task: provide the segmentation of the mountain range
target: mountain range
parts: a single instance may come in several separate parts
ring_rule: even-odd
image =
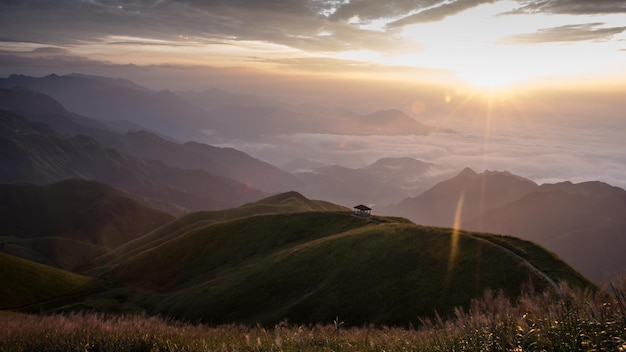
[[[406,217],[419,224],[450,227],[512,235],[537,243],[554,252],[596,283],[603,284],[620,278],[626,271],[626,263],[621,249],[626,248],[626,238],[622,235],[626,218],[626,190],[597,181],[574,184],[570,182],[538,185],[532,181],[507,172],[487,171],[479,174],[468,168],[449,180],[443,181],[416,197],[407,198],[396,205],[376,208],[380,213]]]
[[[68,110],[103,121],[118,130],[125,127],[145,129],[182,141],[193,140],[202,141],[207,139],[202,130],[221,137],[250,139],[261,136],[294,133],[317,133],[367,135],[375,134],[392,135],[426,134],[445,131],[439,128],[425,125],[398,110],[382,110],[369,114],[361,114],[339,109],[302,109],[297,106],[277,106],[276,102],[244,95],[229,94],[219,90],[209,90],[202,93],[184,92],[178,94],[168,91],[153,91],[127,80],[77,74],[62,76],[53,74],[42,78],[14,75],[0,79],[0,88],[22,87],[48,95],[58,101]]]
[[[417,323],[418,317],[452,314],[455,306],[466,306],[488,288],[497,288],[514,297],[530,284],[538,290],[553,289],[558,281],[585,288],[594,288],[591,283],[555,256],[532,243],[509,237],[466,232],[454,233],[448,229],[418,226],[404,219],[377,216],[370,218],[355,217],[350,210],[326,202],[310,200],[295,192],[287,192],[230,210],[191,213],[170,221],[95,257],[75,272],[60,269],[56,263],[40,264],[0,252],[2,287],[0,291],[0,307],[29,312],[79,311],[84,310],[112,313],[136,313],[166,315],[175,319],[211,323],[273,324],[286,320],[301,324],[330,323],[338,316],[349,325]],[[10,184],[6,189],[32,187],[43,194],[37,200],[53,207],[63,200],[48,197],[49,186]],[[82,183],[82,191],[104,189],[114,197],[126,198],[123,193],[91,181],[68,181]],[[85,221],[78,213],[68,213],[69,217],[59,217],[59,222],[67,224]],[[32,212],[31,220],[37,223],[46,212]],[[108,220],[96,217],[96,227],[101,227]],[[459,248],[451,258],[452,240]],[[126,219],[131,221],[136,218],[131,211]],[[85,207],[95,202],[85,199]],[[92,236],[85,230],[86,242]]]
[[[623,230],[626,225],[626,190],[599,182],[587,182],[576,184],[569,182],[541,185],[539,189],[501,207],[486,211],[481,217],[463,225],[464,228],[495,233],[509,234],[535,242],[556,253],[586,276],[599,283],[605,283],[617,280],[626,272],[626,259],[623,254],[623,250],[626,246],[626,238]]]
[[[184,140],[194,136],[199,137],[201,130],[209,127],[208,123],[204,121],[202,111],[187,103],[170,92],[166,91],[156,92],[126,80],[76,74],[61,76],[54,74],[40,78],[18,75],[13,75],[0,80],[0,87],[7,88],[22,87],[48,95],[62,104],[65,108],[78,114],[91,117],[103,121],[129,121],[140,126],[144,129],[156,130],[166,136]]]
[[[179,212],[185,209],[214,209],[227,207],[262,198],[263,193],[233,180],[213,175],[203,170],[192,170],[170,167],[158,161],[148,161],[132,157],[113,149],[105,148],[92,138],[82,135],[66,137],[58,133],[46,125],[29,121],[18,115],[0,110],[0,136],[1,140],[0,159],[0,182],[19,182],[48,183],[70,178],[84,178],[102,181],[127,191],[170,212]]]
[[[288,170],[293,170],[293,174],[303,182],[294,188],[306,196],[318,199],[325,199],[339,204],[348,205],[356,201],[371,205],[390,204],[404,198],[418,195],[440,181],[450,176],[451,171],[441,166],[412,158],[405,157],[401,158],[383,158],[361,168],[351,168],[338,165],[326,165],[318,163],[313,163],[302,160],[294,162],[285,166]]]
[[[254,188],[269,192],[284,191],[294,188],[300,183],[295,177],[271,165],[232,148],[220,148],[196,142],[179,143],[151,132],[140,130],[123,133],[118,133],[100,121],[70,112],[55,100],[44,94],[24,89],[0,89],[0,109],[16,112],[30,121],[43,122],[62,134],[69,137],[80,135],[89,136],[105,147],[114,149],[128,155],[145,160],[156,160],[170,166],[186,169],[201,169],[215,175],[234,179]]]
[[[112,310],[145,312],[211,322],[275,322],[281,317],[303,322],[331,321],[340,313],[352,322],[401,323],[419,315],[464,304],[490,286],[504,289],[514,296],[529,279],[541,289],[560,279],[590,286],[575,269],[600,286],[621,276],[626,270],[621,248],[625,248],[626,190],[599,182],[541,184],[505,171],[476,172],[468,168],[453,176],[446,167],[411,158],[384,158],[357,169],[304,159],[277,167],[232,148],[222,148],[195,141],[180,142],[202,129],[219,131],[223,136],[255,138],[271,130],[275,133],[330,133],[375,134],[430,133],[398,111],[386,110],[366,115],[339,109],[297,106],[214,90],[195,95],[153,91],[128,81],[81,75],[36,77],[14,76],[0,80],[0,91],[0,180],[0,210],[6,222],[0,228],[0,251],[29,261],[3,257],[8,266],[55,272],[54,277],[61,277],[98,292],[90,296],[93,310],[114,300]],[[359,203],[370,205],[377,216],[367,221],[351,216],[347,208]],[[450,258],[453,228],[462,230],[462,257]],[[12,297],[5,306],[38,302],[41,298],[20,301]],[[573,269],[532,243],[537,243],[565,260]],[[545,268],[528,250],[547,260],[552,268]],[[173,115],[185,127],[171,129]],[[358,313],[356,305],[378,307]],[[382,297],[395,297],[396,305],[383,301]],[[411,287],[417,282],[426,283],[417,292]],[[75,309],[91,304],[74,300]],[[519,238],[488,235],[483,232],[511,235]],[[367,288],[381,286],[371,297]],[[353,297],[355,303],[346,304],[345,296]],[[387,123],[402,127],[388,130]]]
[[[356,200],[368,203],[390,203],[404,197],[415,195],[446,176],[449,171],[433,164],[409,158],[385,158],[360,169],[353,169],[340,166],[321,165],[314,170],[291,174],[232,148],[220,148],[197,142],[180,143],[148,131],[139,130],[122,133],[117,132],[101,121],[68,111],[58,102],[49,96],[23,88],[0,89],[0,108],[16,113],[30,121],[46,124],[65,138],[89,137],[104,150],[113,149],[129,159],[154,165],[156,160],[168,169],[203,170],[213,175],[228,178],[243,183],[247,187],[269,193],[296,190],[310,197],[327,199],[347,206]],[[224,200],[228,197],[221,197],[220,202],[203,201],[184,199],[189,197],[179,196],[175,202],[167,200],[160,206],[166,210],[176,212],[186,209],[198,209],[202,206],[213,208],[241,204],[235,193],[230,203]],[[100,177],[83,170],[81,177],[94,178],[125,189],[151,200],[153,205],[167,196],[144,191],[140,193],[133,187],[118,181]],[[65,177],[76,177],[80,175],[67,173],[50,178],[35,176],[14,178],[18,180],[32,182],[55,181]],[[84,166],[74,165],[68,168],[81,170]],[[24,171],[35,175],[42,171]]]

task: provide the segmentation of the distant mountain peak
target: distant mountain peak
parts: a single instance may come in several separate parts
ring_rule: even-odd
[[[368,115],[367,116],[379,118],[389,118],[393,117],[395,118],[399,116],[403,118],[406,117],[406,118],[410,118],[410,117],[400,110],[396,109],[383,109],[376,111]]]
[[[31,77],[26,75],[20,74],[11,74],[8,78],[12,79],[21,78],[31,78]]]
[[[458,175],[459,176],[469,176],[473,177],[478,175],[474,170],[469,167],[465,167]]]
[[[26,87],[19,85],[10,89],[0,88],[0,108],[11,111],[28,112],[33,112],[41,114],[60,113],[69,113],[60,103],[49,96]]]
[[[435,164],[430,163],[417,159],[409,157],[386,157],[379,159],[368,166],[373,167],[396,167],[408,165],[431,166]]]

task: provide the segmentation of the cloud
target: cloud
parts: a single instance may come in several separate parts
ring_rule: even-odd
[[[468,166],[479,172],[486,170],[509,171],[540,183],[570,180],[574,182],[598,180],[626,188],[626,155],[616,146],[623,140],[621,129],[611,128],[600,129],[591,134],[585,126],[568,126],[541,124],[532,129],[520,125],[496,128],[486,137],[483,124],[466,121],[456,121],[454,127],[458,134],[438,134],[427,136],[355,136],[316,134],[305,134],[285,135],[273,140],[266,140],[262,143],[230,142],[224,144],[247,152],[254,156],[278,165],[300,158],[307,158],[329,164],[335,163],[351,167],[361,167],[383,157],[410,157],[434,163],[446,169],[459,171]]]
[[[393,22],[388,25],[390,27],[395,27],[404,26],[412,24],[440,21],[450,16],[455,15],[464,11],[478,6],[483,4],[494,3],[498,0],[459,0],[451,2],[444,2],[437,6],[429,8],[414,14],[405,17]]]
[[[522,6],[515,10],[507,13],[510,14],[524,14],[541,13],[564,14],[571,14],[576,15],[589,14],[593,15],[598,14],[605,14],[626,13],[626,3],[622,0],[519,0]]]
[[[386,32],[363,29],[346,21],[328,18],[342,5],[342,1],[303,0],[239,1],[214,0],[204,1],[195,0],[181,1],[167,0],[157,1],[137,0],[131,1],[102,0],[82,1],[77,0],[47,1],[26,0],[19,1],[0,1],[0,21],[4,38],[13,41],[42,43],[64,46],[107,42],[109,38],[122,36],[180,42],[187,37],[198,43],[211,43],[217,40],[242,41],[260,41],[284,45],[299,49],[333,51],[389,48],[398,43],[399,39],[392,31]]]
[[[343,5],[330,17],[337,20],[349,20],[357,18],[361,21],[366,22],[381,19],[386,19],[402,17],[411,12],[417,10],[425,9],[444,2],[441,0],[393,0],[381,2],[380,0],[355,0]]]
[[[111,42],[114,37],[131,37],[158,40],[164,40],[163,44],[146,43],[153,45],[164,45],[168,43],[189,41],[198,45],[223,41],[257,41],[282,45],[307,51],[389,50],[404,45],[396,27],[419,22],[436,21],[484,3],[492,3],[497,0],[392,0],[383,2],[375,0],[272,0],[265,1],[251,0],[89,0],[25,0],[21,1],[3,0],[0,4],[0,20],[3,38],[8,41],[64,46]],[[381,21],[381,25],[375,30],[362,25],[374,21]],[[390,26],[384,27],[384,23],[394,21]]]
[[[418,77],[427,82],[433,82],[445,80],[451,80],[456,77],[454,72],[449,70],[436,68],[398,66],[385,65],[368,62],[321,57],[283,58],[272,59],[256,57],[250,57],[249,61],[275,64],[280,70],[287,69],[295,71],[308,72],[339,73],[343,74],[348,73],[353,73],[367,75],[385,76],[389,77],[394,75],[403,76],[411,75]]]
[[[80,68],[109,65],[107,62],[90,59],[73,54],[71,51],[64,48],[54,47],[40,47],[29,51],[20,51],[0,50],[0,67],[45,67],[53,69],[57,67],[68,67],[68,66]]]
[[[62,55],[68,55],[72,52],[64,48],[52,47],[39,47],[32,50],[32,53],[35,54],[39,55],[43,54]]]
[[[566,25],[552,28],[541,29],[534,33],[520,34],[510,36],[501,40],[500,43],[517,44],[532,44],[554,42],[596,41],[609,39],[612,36],[626,31],[626,27],[596,28],[603,25],[603,23],[591,23],[587,24]]]

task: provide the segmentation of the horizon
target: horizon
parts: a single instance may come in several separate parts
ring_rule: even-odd
[[[512,349],[570,346],[625,349],[626,275],[626,0],[0,0],[0,214],[0,278],[5,284],[0,291],[0,326],[0,338],[25,348],[119,349],[120,341],[131,349],[224,349],[229,344],[247,349],[322,349],[409,349],[447,349],[451,346]],[[373,209],[371,217],[354,216],[350,209],[359,203]]]
[[[188,70],[209,78],[212,70],[224,76],[265,76],[280,80],[326,78],[352,81],[369,80],[400,84],[441,84],[459,89],[483,92],[510,91],[520,88],[623,85],[626,80],[626,6],[620,1],[575,1],[463,0],[395,1],[381,7],[369,0],[318,1],[310,0],[262,2],[194,1],[89,1],[68,0],[60,3],[25,1],[5,1],[0,4],[0,21],[3,34],[0,45],[3,73],[40,68],[64,74],[79,67],[91,72],[99,70],[141,71],[177,70],[182,79],[191,77]],[[173,82],[164,75],[146,84],[158,88]],[[201,83],[193,82],[186,89],[202,87]]]
[[[419,122],[458,132],[455,136],[436,135],[397,138],[299,134],[264,140],[204,139],[206,143],[237,148],[278,166],[297,158],[307,158],[359,168],[382,156],[408,156],[457,169],[506,170],[539,182],[598,180],[626,188],[626,148],[621,136],[625,130],[626,62],[626,5],[621,1],[564,1],[462,0],[394,1],[382,6],[371,0],[339,1],[317,1],[311,0],[260,2],[246,1],[89,1],[67,0],[62,2],[10,1],[0,2],[0,76],[23,74],[37,77],[75,73],[127,79],[154,90],[203,91],[213,88],[275,100],[281,108],[311,115],[306,106],[346,109],[362,114],[396,108]]]

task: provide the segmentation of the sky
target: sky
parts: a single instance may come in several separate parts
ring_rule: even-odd
[[[344,107],[367,114],[379,109],[399,108],[418,120],[455,130],[459,134],[401,138],[309,135],[283,136],[280,142],[225,141],[223,145],[232,145],[270,162],[280,163],[301,156],[358,167],[383,156],[411,156],[458,169],[469,166],[479,171],[486,169],[508,170],[538,181],[601,180],[626,188],[626,115],[626,0],[613,0],[180,0],[0,0],[0,77],[16,73],[35,75],[82,73],[127,78],[156,90],[202,90],[215,87],[235,92],[269,96],[292,104],[304,102]]]
[[[522,84],[593,84],[621,83],[626,81],[626,2],[617,0],[399,0],[205,0],[0,0],[0,66],[3,74],[20,69],[37,73],[47,69],[62,72],[111,68],[125,69],[124,74],[141,68],[154,70],[179,70],[179,78],[187,70],[219,71],[227,75],[307,75],[369,79],[386,81],[461,84],[478,89],[499,89]],[[154,75],[151,85],[184,84]],[[201,82],[187,79],[190,88],[201,88]]]

